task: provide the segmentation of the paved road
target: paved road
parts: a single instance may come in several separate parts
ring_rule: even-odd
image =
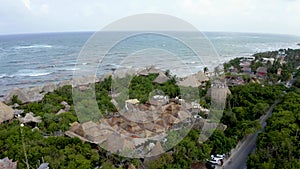
[[[246,137],[243,142],[236,147],[234,151],[228,159],[224,162],[223,167],[226,169],[245,169],[246,167],[246,162],[249,154],[254,151],[254,150],[256,146],[256,139],[260,131],[253,134],[251,134]],[[271,116],[274,108],[279,102],[280,101],[276,101],[269,109],[266,115],[265,115],[260,118],[260,123],[262,126],[262,130],[263,132],[266,125],[266,119]]]

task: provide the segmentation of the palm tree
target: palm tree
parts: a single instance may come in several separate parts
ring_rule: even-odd
[[[204,67],[204,72],[205,74],[208,70],[208,68],[206,67]]]

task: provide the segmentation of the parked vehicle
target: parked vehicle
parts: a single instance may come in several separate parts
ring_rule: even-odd
[[[194,115],[194,118],[196,119],[200,119],[203,118],[199,115]]]
[[[208,162],[210,162],[215,164],[216,165],[221,165],[221,161],[219,160],[213,159]]]
[[[216,166],[216,164],[212,162],[208,161],[205,163],[205,165],[207,168],[208,169],[214,169]]]
[[[214,157],[223,158],[224,159],[225,158],[225,154],[218,154]]]

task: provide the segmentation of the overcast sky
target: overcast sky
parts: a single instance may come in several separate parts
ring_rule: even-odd
[[[0,0],[0,34],[30,33],[41,32],[57,32],[80,31],[96,31],[110,23],[121,18],[135,14],[148,13],[159,13],[171,15],[182,19],[190,23],[196,27],[201,31],[219,31],[242,32],[275,33],[300,35],[300,0],[150,0],[55,0]]]

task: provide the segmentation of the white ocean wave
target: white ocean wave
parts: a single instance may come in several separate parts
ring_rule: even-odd
[[[50,45],[26,45],[22,46],[15,46],[14,49],[24,49],[39,48],[51,48],[54,46]]]
[[[10,75],[3,73],[5,74],[0,74],[0,79],[9,78],[15,77],[13,76],[15,75]]]
[[[26,69],[22,69],[24,70],[20,70],[15,74],[13,75],[19,77],[24,77],[28,76],[32,77],[43,76],[48,75],[53,73],[54,72],[49,72],[42,70]]]

